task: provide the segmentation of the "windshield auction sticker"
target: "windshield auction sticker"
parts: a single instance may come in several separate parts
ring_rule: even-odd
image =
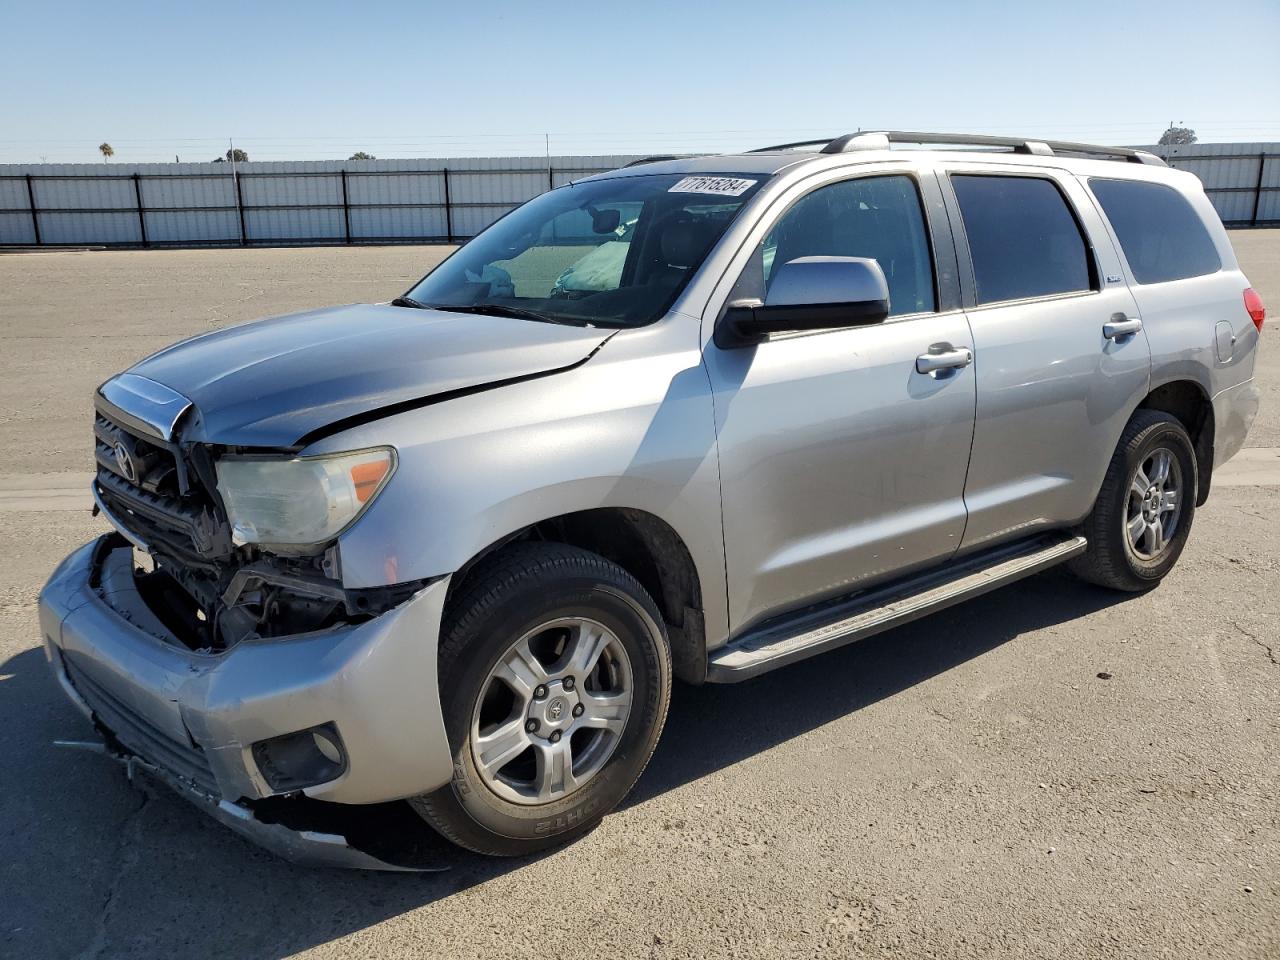
[[[738,178],[707,176],[691,176],[683,178],[668,190],[672,193],[692,193],[736,197],[741,195],[758,182],[755,180]]]

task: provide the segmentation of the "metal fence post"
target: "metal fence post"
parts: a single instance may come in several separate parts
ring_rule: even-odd
[[[29,173],[25,176],[29,201],[34,237],[36,245],[42,245],[38,215],[33,186],[33,175]]]
[[[239,218],[240,236],[240,246],[247,246],[247,238],[246,219],[243,201],[240,175],[235,171],[233,166],[232,176],[235,188],[236,204]]]
[[[548,174],[548,190],[552,190],[555,189],[554,174],[554,168],[549,165],[547,170]]]
[[[1265,167],[1268,155],[1264,152],[1259,154],[1258,159],[1259,164],[1258,173],[1255,190],[1255,198],[1251,221],[1251,225],[1256,227],[1258,223],[1263,189]]]
[[[345,230],[345,242],[350,245],[352,241],[350,210],[348,188],[348,175],[345,167],[341,172],[342,195]]]
[[[450,175],[449,170],[446,166],[442,171],[443,179],[443,185],[444,205],[446,225],[446,242],[452,244],[454,239],[450,187]]]
[[[140,184],[141,179],[140,175],[136,171],[132,175],[140,233],[141,242],[144,247],[150,246],[146,228],[145,215]]]

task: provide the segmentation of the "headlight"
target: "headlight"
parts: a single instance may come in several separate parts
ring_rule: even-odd
[[[224,457],[216,463],[219,490],[231,522],[233,540],[238,543],[311,544],[330,540],[356,519],[381,490],[395,470],[395,450],[387,447],[354,452],[307,458],[282,459],[269,457]]]

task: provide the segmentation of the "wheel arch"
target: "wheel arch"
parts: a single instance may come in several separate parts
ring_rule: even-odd
[[[697,567],[687,546],[675,529],[662,518],[643,510],[621,507],[599,507],[556,516],[532,523],[490,544],[470,558],[452,577],[446,604],[456,595],[478,563],[514,543],[532,540],[565,544],[594,552],[615,563],[634,576],[654,600],[663,616],[671,646],[673,670],[678,678],[694,684],[704,682],[707,662],[702,589]]]
[[[1183,424],[1192,440],[1197,462],[1197,489],[1196,506],[1202,506],[1208,498],[1213,470],[1215,431],[1216,427],[1212,402],[1207,392],[1198,382],[1188,379],[1170,380],[1152,389],[1139,405],[1138,409],[1150,409],[1167,413],[1175,417]]]

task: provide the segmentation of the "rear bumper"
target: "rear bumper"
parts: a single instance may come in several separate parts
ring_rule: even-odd
[[[1244,445],[1247,436],[1259,409],[1260,391],[1255,381],[1251,379],[1219,392],[1212,400],[1215,427],[1214,464],[1215,469],[1233,457]]]
[[[245,833],[244,804],[274,794],[252,757],[254,742],[324,724],[336,725],[347,754],[346,769],[336,778],[301,791],[312,798],[354,805],[393,800],[432,790],[450,781],[452,764],[440,708],[436,670],[437,639],[447,579],[432,583],[400,605],[365,623],[293,637],[245,641],[217,656],[193,652],[169,638],[131,586],[132,551],[110,535],[80,548],[60,564],[39,596],[40,624],[52,670],[71,700],[123,748],[182,789],[209,800],[219,818]]]

